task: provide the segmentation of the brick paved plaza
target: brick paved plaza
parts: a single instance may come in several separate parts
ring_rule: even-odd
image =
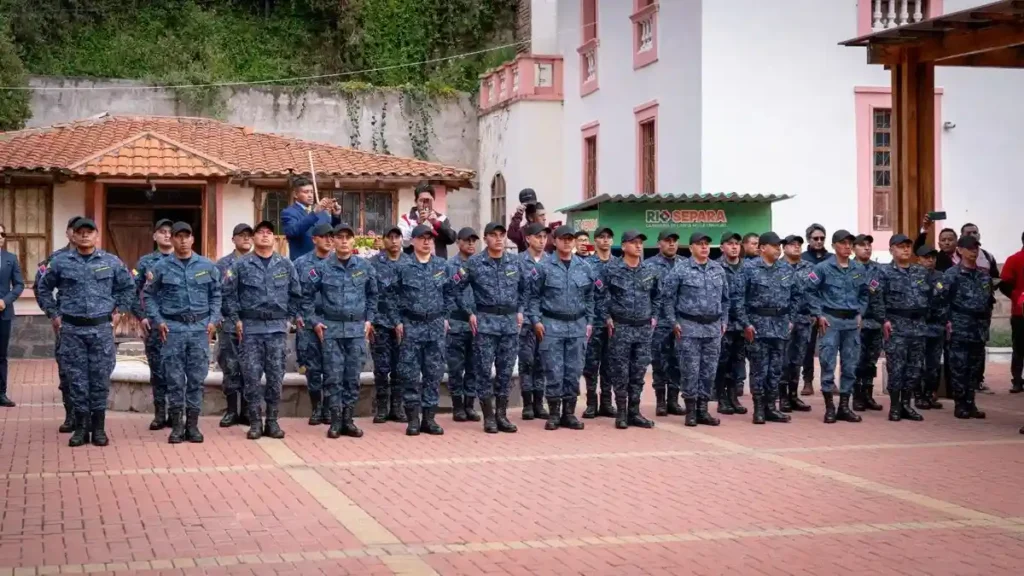
[[[522,423],[518,435],[484,435],[478,422],[455,425],[446,414],[438,420],[447,429],[444,437],[405,438],[403,425],[359,423],[368,432],[363,439],[327,440],[324,427],[313,428],[297,418],[283,421],[287,439],[246,441],[243,428],[219,429],[215,418],[203,419],[204,445],[167,445],[167,431],[149,432],[150,415],[109,413],[110,447],[71,449],[57,429],[62,417],[54,365],[47,361],[15,361],[11,367],[11,395],[20,406],[0,411],[0,473],[3,477],[0,576],[70,573],[135,574],[561,574],[761,574],[1021,574],[1024,556],[1024,438],[1016,431],[1024,421],[1024,395],[1009,395],[1005,364],[990,364],[988,382],[999,394],[977,396],[987,421],[955,421],[950,403],[921,422],[888,423],[883,412],[867,413],[863,424],[822,425],[820,399],[811,414],[794,414],[795,423],[754,427],[747,416],[724,417],[721,428],[684,429],[681,417],[659,418],[655,430],[615,430],[611,419],[588,421],[586,431],[544,432],[542,421]]]

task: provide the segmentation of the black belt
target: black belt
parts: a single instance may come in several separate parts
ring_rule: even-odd
[[[615,324],[619,324],[629,326],[639,327],[644,326],[650,326],[651,322],[651,318],[645,319],[631,319],[618,316],[612,313],[612,319]]]
[[[783,308],[777,307],[775,308],[753,308],[749,309],[750,313],[758,316],[773,317],[783,316],[789,313],[789,308]]]
[[[677,313],[677,317],[700,324],[708,325],[717,323],[721,321],[721,317],[717,315],[712,316],[710,315],[696,315],[685,313]]]
[[[61,315],[61,321],[79,327],[85,327],[98,326],[112,321],[112,316],[108,315],[104,316],[91,318],[66,315]]]
[[[266,321],[273,320],[279,320],[286,319],[287,315],[285,312],[269,310],[241,310],[238,315],[240,319],[247,320],[262,320]]]
[[[365,321],[365,313],[351,314],[333,314],[325,313],[321,316],[326,320],[336,322],[361,322]]]
[[[969,316],[974,318],[983,320],[988,318],[989,314],[989,310],[981,311],[967,309],[959,306],[954,305],[951,310],[960,314]]]
[[[859,311],[855,310],[846,310],[831,308],[823,308],[823,313],[834,317],[840,319],[854,319],[859,315]]]
[[[551,318],[557,320],[569,322],[578,320],[586,316],[586,312],[581,312],[573,314],[556,312],[544,310],[540,313],[545,317]]]
[[[925,308],[923,309],[886,309],[886,315],[916,320],[924,319],[927,315],[929,310]]]
[[[402,316],[418,322],[428,322],[443,317],[444,313],[442,312],[437,312],[426,314],[417,313],[409,310],[405,310],[401,312]]]
[[[477,305],[477,312],[495,315],[506,315],[513,314],[518,312],[518,308],[510,306],[491,306]]]
[[[466,313],[460,310],[458,310],[450,313],[450,319],[453,320],[468,322],[469,320],[469,314]]]
[[[163,315],[164,319],[182,323],[190,324],[204,321],[209,318],[209,314],[203,314],[203,315],[188,313],[183,314],[167,314]]]

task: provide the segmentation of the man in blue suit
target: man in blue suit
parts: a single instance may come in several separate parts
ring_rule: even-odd
[[[3,248],[6,242],[6,228],[0,224],[0,292],[2,296],[0,300],[0,407],[14,407],[15,403],[7,397],[8,353],[8,348],[14,316],[14,302],[21,294],[24,288],[24,282],[17,257]]]
[[[281,214],[281,226],[287,239],[289,248],[288,255],[292,261],[307,253],[311,252],[314,248],[311,231],[318,223],[326,223],[337,227],[341,222],[341,209],[336,200],[329,197],[322,198],[319,203],[314,203],[315,194],[313,185],[308,179],[300,177],[293,180],[292,185],[292,192],[294,203],[283,210]]]

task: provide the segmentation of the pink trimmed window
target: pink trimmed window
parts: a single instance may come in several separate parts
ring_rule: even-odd
[[[580,95],[584,96],[598,90],[598,72],[597,51],[599,43],[598,38],[598,0],[581,0],[581,36],[583,43],[577,49],[580,59]]]
[[[599,125],[596,121],[583,126],[581,129],[582,139],[582,180],[583,199],[588,199],[596,197],[598,193],[598,133]]]
[[[637,193],[643,195],[650,195],[657,194],[657,156],[658,134],[658,101],[651,101],[635,108],[634,113],[636,125],[636,141]]]
[[[630,18],[633,29],[633,68],[638,69],[656,62],[658,58],[658,22],[659,0],[633,0],[633,12]]]
[[[943,14],[943,0],[858,0],[858,35],[862,36],[875,32],[914,23]]]

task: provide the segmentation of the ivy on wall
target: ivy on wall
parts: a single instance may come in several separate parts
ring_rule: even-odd
[[[10,36],[6,21],[0,16],[0,86],[22,86],[26,84],[24,68]],[[26,121],[30,116],[30,95],[29,91],[9,90],[0,90],[0,131],[17,130],[23,128]]]

